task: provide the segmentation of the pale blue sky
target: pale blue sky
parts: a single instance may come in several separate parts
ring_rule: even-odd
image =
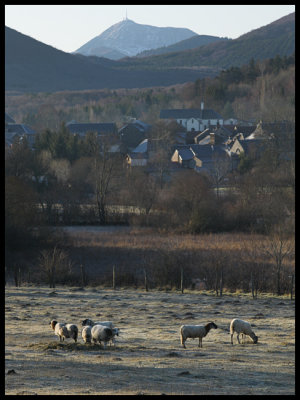
[[[210,35],[235,39],[243,34],[272,22],[295,11],[295,5],[5,5],[5,25],[42,42],[67,52],[75,51],[84,44],[111,26],[123,20],[126,16],[127,9],[127,17],[137,23],[163,27],[178,27],[189,28],[197,34]]]

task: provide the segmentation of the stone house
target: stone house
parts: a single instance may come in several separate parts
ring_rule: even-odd
[[[165,109],[161,110],[160,115],[160,119],[176,120],[178,124],[185,128],[187,132],[199,132],[212,127],[217,127],[223,125],[223,120],[222,116],[213,110],[204,108],[204,104],[205,103],[201,102],[201,109]]]

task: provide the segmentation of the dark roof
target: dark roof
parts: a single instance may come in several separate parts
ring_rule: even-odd
[[[127,128],[132,128],[136,129],[142,133],[148,132],[151,127],[151,125],[139,120],[134,120],[136,121],[132,122],[126,124],[119,129],[119,134],[122,134],[123,131],[129,129]]]
[[[193,159],[195,155],[193,151],[189,148],[183,148],[179,150],[178,149],[178,154],[183,161],[185,161]]]
[[[116,131],[116,124],[114,123],[75,123],[71,122],[67,124],[66,125],[66,126],[71,133],[76,134],[85,134],[89,132],[94,132],[98,134],[109,133],[115,133]]]
[[[6,127],[7,132],[11,132],[16,133],[21,135],[24,134],[35,134],[35,131],[28,126],[29,125],[21,124],[9,123]]]
[[[10,123],[8,124],[12,123],[16,123],[14,119],[8,114],[5,112],[5,123]]]
[[[160,118],[165,119],[187,119],[191,118],[204,119],[222,119],[222,116],[213,110],[211,109],[202,109],[204,110],[198,109],[163,109],[160,113]]]
[[[214,154],[218,154],[222,155],[227,153],[226,147],[223,145],[213,145],[207,144],[203,145],[195,144],[191,144],[189,145],[178,145],[174,147],[174,151],[176,150],[185,157],[189,157],[191,154],[193,152],[197,158],[202,159],[200,160],[207,159],[212,159],[212,155]]]
[[[236,125],[224,125],[224,126],[227,130],[231,132],[231,136],[234,136],[239,133],[243,133],[244,137],[246,137],[252,133],[253,133],[256,128],[256,126],[252,126]]]

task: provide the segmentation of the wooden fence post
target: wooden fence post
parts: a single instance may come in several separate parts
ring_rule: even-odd
[[[113,265],[113,288],[115,291],[115,265]]]
[[[181,267],[181,291],[182,295],[184,291],[183,280],[183,267]]]
[[[81,272],[82,286],[84,287],[86,285],[86,281],[85,268],[82,263],[80,266]]]
[[[292,274],[291,277],[291,286],[290,297],[292,301],[293,298],[293,292],[294,278],[294,274]]]
[[[145,285],[145,289],[148,293],[148,286],[147,277],[146,268],[144,268],[144,279]]]
[[[220,297],[222,297],[223,285],[223,265],[221,269],[220,284]]]

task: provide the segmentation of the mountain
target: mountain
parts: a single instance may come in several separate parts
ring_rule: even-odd
[[[127,19],[113,25],[98,36],[89,41],[74,52],[89,56],[93,55],[101,57],[104,57],[116,60],[125,57],[131,57],[146,50],[167,46],[191,37],[192,36],[196,35],[196,33],[188,29],[183,28],[163,27],[158,27],[136,23],[131,20]]]
[[[193,49],[148,57],[128,57],[118,61],[94,56],[84,56],[80,54],[71,54],[63,52],[5,26],[5,91],[34,92],[51,92],[69,90],[76,90],[130,88],[141,88],[157,86],[165,86],[194,81],[208,76],[214,77],[224,68],[246,64],[252,59],[256,60],[290,55],[295,52],[295,12],[270,24],[243,35],[236,39],[222,40]]]
[[[192,37],[181,41],[171,45],[162,47],[155,49],[147,50],[137,54],[137,57],[144,57],[156,55],[164,54],[172,52],[188,50],[189,49],[193,49],[216,42],[222,40],[230,40],[227,38],[222,38],[214,36],[204,35],[196,35]]]
[[[210,69],[204,69],[200,71],[181,68],[182,69],[167,68],[163,70],[155,68],[149,71],[142,70],[134,70],[115,61],[94,56],[88,57],[80,55],[75,55],[63,52],[5,26],[5,91],[34,92],[51,92],[69,90],[75,90],[129,88],[160,86],[167,86],[194,80],[209,75],[214,75],[218,72]]]
[[[240,66],[249,62],[250,59],[258,60],[261,59],[272,58],[278,55],[283,56],[291,55],[295,50],[295,12],[288,15],[267,25],[243,35],[236,39],[222,40],[194,49],[146,57],[134,57],[122,60],[124,67],[148,69],[160,67],[161,68],[181,67],[190,68],[207,66],[224,69],[234,66]]]

